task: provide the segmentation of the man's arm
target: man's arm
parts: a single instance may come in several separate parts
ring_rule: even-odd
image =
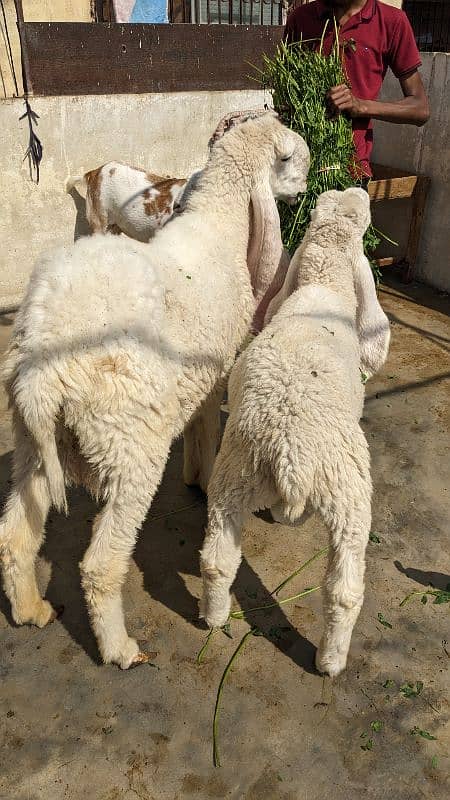
[[[368,117],[392,123],[422,125],[429,119],[430,113],[428,100],[419,71],[415,70],[399,79],[404,96],[403,100],[392,102],[386,102],[360,99],[354,96],[348,86],[344,84],[334,87],[327,92],[327,101],[331,116],[336,116],[341,113],[347,113],[351,118]]]

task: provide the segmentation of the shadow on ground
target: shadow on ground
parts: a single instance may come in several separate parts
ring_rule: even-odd
[[[148,595],[148,604],[156,600],[195,627],[207,630],[198,616],[198,600],[188,590],[181,574],[199,576],[199,555],[206,523],[206,499],[200,490],[186,488],[182,483],[182,443],[178,442],[171,456],[162,484],[139,534],[133,558],[143,576],[143,586]],[[94,663],[101,664],[95,639],[90,628],[80,581],[79,565],[90,542],[92,523],[98,508],[94,501],[80,488],[69,493],[69,515],[67,519],[53,512],[48,516],[45,542],[39,554],[52,565],[51,574],[45,595],[54,608],[64,606],[60,621],[73,641],[83,648]],[[314,672],[315,646],[295,630],[280,606],[262,614],[246,613],[246,620],[252,625],[256,624],[264,635],[299,667],[308,672]],[[240,608],[245,609],[276,602],[274,597],[244,556],[233,590]],[[196,523],[183,538],[178,532],[177,524],[186,506],[195,508]],[[170,502],[176,474],[180,485],[176,491],[182,499],[179,515]],[[0,474],[10,474],[11,458],[9,453],[0,459]],[[0,609],[12,623],[9,605],[1,592]],[[167,520],[173,521],[172,530],[165,524]],[[129,628],[130,635],[134,635],[133,630]]]

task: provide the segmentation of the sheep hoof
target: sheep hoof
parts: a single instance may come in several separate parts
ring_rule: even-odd
[[[317,652],[315,661],[317,670],[322,674],[327,674],[331,679],[336,677],[346,668],[347,655],[326,653],[320,649]]]
[[[64,612],[65,608],[64,605],[61,605],[52,610],[48,621],[48,624],[50,624],[61,617]]]
[[[43,599],[36,603],[32,609],[27,613],[19,615],[13,611],[13,618],[17,625],[27,624],[34,625],[40,628],[43,628],[60,616],[61,610],[59,609],[55,610],[47,600]]]
[[[132,669],[141,665],[141,664],[148,663],[151,661],[150,655],[140,651],[133,658],[131,662],[128,667],[128,669]]]

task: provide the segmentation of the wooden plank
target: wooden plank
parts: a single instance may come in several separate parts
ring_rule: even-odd
[[[374,259],[376,265],[380,268],[381,268],[394,265],[396,263],[397,259],[393,257],[386,257],[382,258]]]
[[[374,180],[370,181],[368,188],[370,199],[375,202],[392,199],[410,198],[413,196],[418,179],[417,175],[410,175],[410,176],[390,178],[385,180]]]
[[[282,36],[282,26],[177,25],[54,23],[21,23],[20,28],[26,50],[29,87],[34,95],[62,95],[196,91],[214,91],[257,88],[258,84],[248,76],[257,74],[252,65],[260,66],[262,53],[273,54]]]

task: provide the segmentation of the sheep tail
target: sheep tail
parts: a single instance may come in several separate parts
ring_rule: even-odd
[[[86,182],[85,175],[80,175],[78,176],[70,176],[66,179],[65,184],[65,190],[67,194],[70,194],[75,187],[79,192],[78,185],[82,186],[86,186]]]
[[[56,422],[62,399],[61,389],[58,380],[52,380],[50,371],[41,365],[36,367],[18,371],[13,387],[14,402],[25,426],[33,438],[45,471],[51,501],[54,507],[60,512],[68,513],[64,473],[58,454],[56,439]]]
[[[280,498],[284,516],[292,523],[299,519],[302,515],[307,501],[312,491],[314,472],[311,463],[302,462],[295,446],[291,448],[287,446],[282,446],[275,455],[273,466],[273,475]]]
[[[41,437],[38,443],[47,479],[50,496],[53,506],[60,512],[64,512],[67,516],[68,510],[65,488],[65,482],[64,473],[59,458],[57,450],[56,442],[53,429],[53,435],[47,438]]]

